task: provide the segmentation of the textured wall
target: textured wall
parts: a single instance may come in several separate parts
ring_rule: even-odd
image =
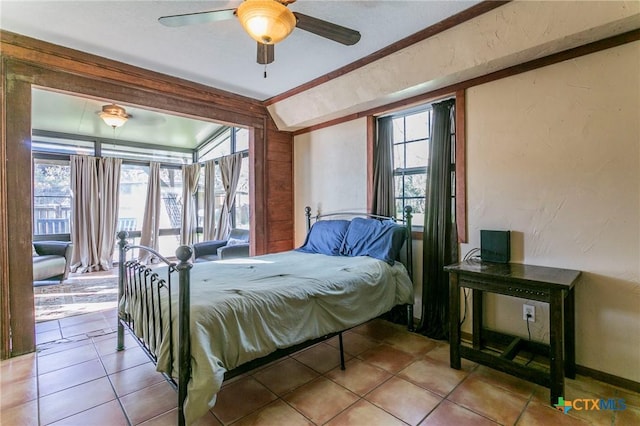
[[[467,91],[468,216],[470,244],[462,248],[463,255],[470,248],[479,246],[479,229],[510,229],[514,232],[512,259],[517,262],[584,270],[576,291],[577,364],[640,382],[640,78],[640,41],[473,88]],[[487,325],[527,337],[526,322],[522,320],[522,300],[504,297],[488,297],[486,313]],[[548,341],[548,305],[536,302],[538,320],[532,327],[533,339]]]
[[[313,214],[340,211],[353,211],[362,212],[366,211],[367,194],[366,133],[366,120],[365,118],[294,137],[294,148],[295,213],[294,214],[296,247],[304,243],[305,233],[304,207],[310,205]]]

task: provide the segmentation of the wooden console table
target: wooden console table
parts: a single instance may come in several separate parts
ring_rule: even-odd
[[[564,377],[575,378],[575,338],[574,309],[575,305],[574,286],[581,271],[512,263],[504,264],[470,260],[447,266],[443,268],[450,273],[450,367],[457,369],[461,369],[461,357],[477,362],[541,385],[550,388],[550,404],[556,404],[559,397],[564,397]],[[529,341],[519,337],[483,328],[483,291],[549,303],[549,322],[550,344]],[[461,345],[460,322],[460,287],[472,289],[473,308],[472,325],[472,347]],[[526,350],[534,354],[544,355],[549,358],[549,372],[533,368],[513,360],[520,350]],[[496,344],[505,350],[499,355],[491,353],[485,350],[489,344]],[[524,321],[519,316],[517,321]]]

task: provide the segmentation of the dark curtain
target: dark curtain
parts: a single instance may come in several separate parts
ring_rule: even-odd
[[[448,274],[443,270],[444,266],[456,262],[458,257],[456,227],[452,210],[452,125],[455,100],[451,99],[432,105],[433,111],[426,194],[425,216],[423,246],[423,269],[422,314],[418,331],[434,339],[447,339],[449,324],[449,285]]]
[[[373,191],[372,208],[371,213],[391,217],[395,217],[395,202],[393,168],[393,125],[391,117],[381,117],[377,123],[377,140],[374,149]]]

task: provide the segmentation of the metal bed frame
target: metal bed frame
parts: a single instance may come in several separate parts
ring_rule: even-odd
[[[149,247],[127,244],[127,231],[120,231],[118,235],[119,259],[118,297],[119,307],[123,303],[135,306],[142,315],[143,324],[137,324],[134,318],[118,308],[117,351],[124,350],[124,327],[128,328],[139,344],[153,362],[157,364],[156,350],[163,339],[169,336],[169,360],[165,370],[170,372],[175,370],[174,347],[179,347],[177,363],[178,379],[171,377],[171,373],[162,373],[177,390],[178,402],[178,425],[185,425],[184,405],[187,395],[187,386],[191,376],[190,307],[190,271],[193,265],[190,260],[193,254],[192,247],[184,245],[177,248],[176,255],[178,262],[173,262]],[[280,349],[264,357],[250,361],[226,372],[224,378],[226,380],[327,339],[338,335],[341,367],[345,369],[342,333],[348,330],[342,330],[288,348]],[[127,260],[127,253],[135,249],[145,250],[153,254],[163,263],[167,265],[167,279],[162,278],[150,267],[141,263],[136,259]],[[311,208],[306,206],[305,211],[308,233],[312,224],[312,219],[317,221],[325,218],[343,216],[355,217],[360,216],[382,220],[396,220],[395,218],[365,213],[342,212],[311,216]],[[404,223],[408,233],[406,241],[406,266],[412,280],[411,207],[406,206]],[[177,274],[178,296],[178,343],[173,340],[175,325],[173,319],[171,296],[172,285],[174,285]],[[413,304],[407,304],[406,309],[408,330],[413,331]],[[164,330],[163,322],[168,320],[168,336],[157,335],[156,330]],[[163,294],[169,299],[166,308],[162,307],[160,301]],[[135,329],[139,330],[141,335],[136,334]]]

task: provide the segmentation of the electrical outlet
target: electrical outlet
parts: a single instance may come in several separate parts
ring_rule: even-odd
[[[525,320],[531,322],[535,322],[535,306],[526,304],[524,304],[523,307],[523,320]]]

